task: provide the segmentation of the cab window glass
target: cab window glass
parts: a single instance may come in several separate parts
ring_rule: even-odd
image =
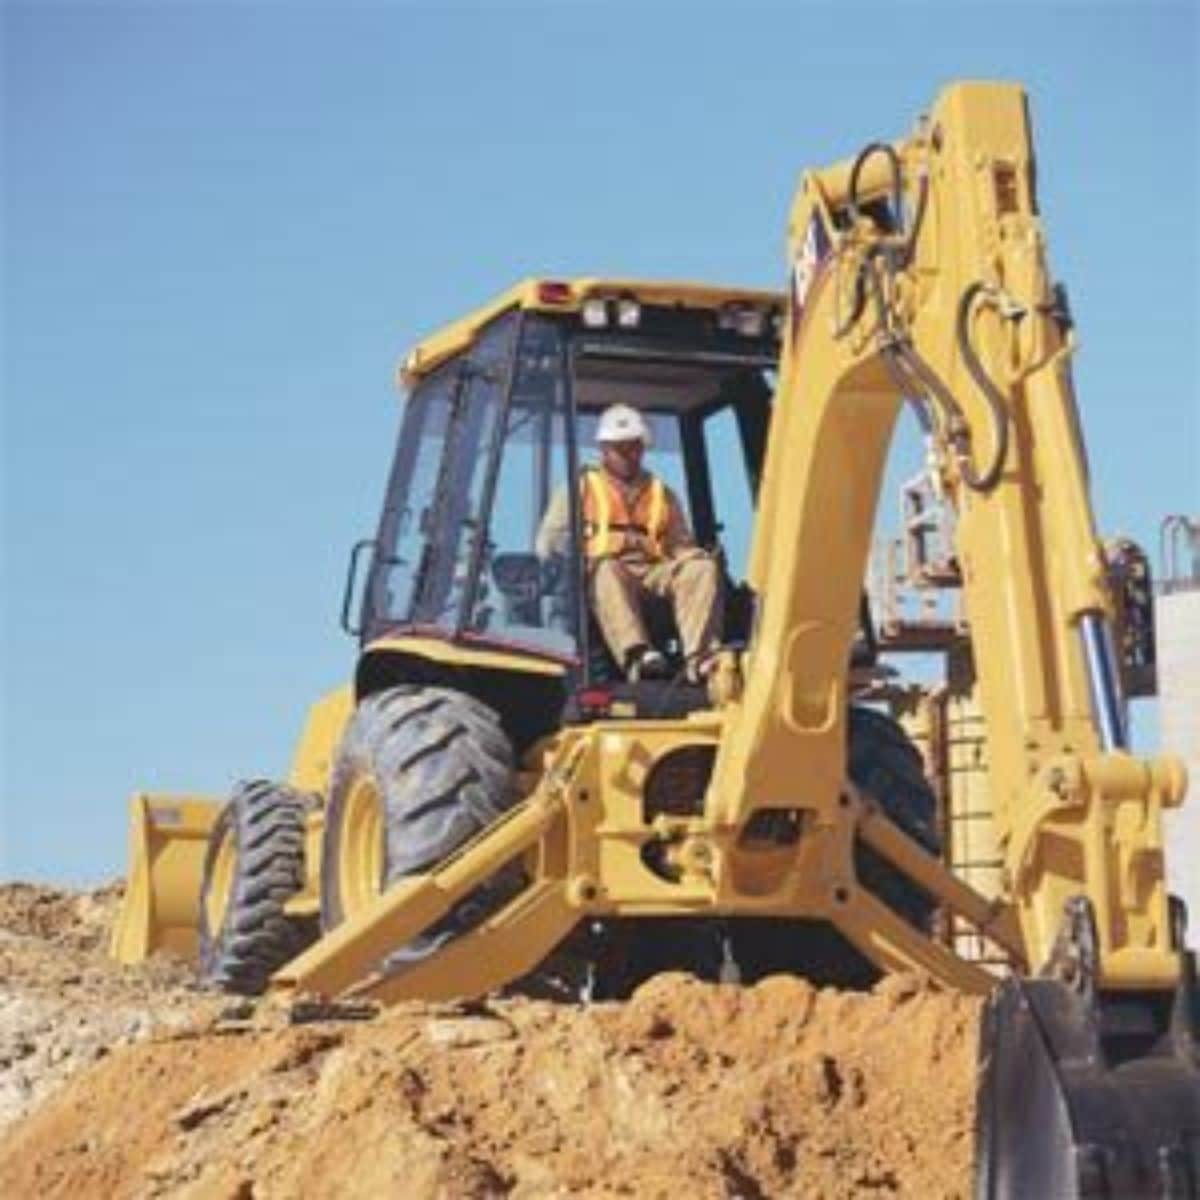
[[[384,626],[402,624],[435,625],[450,631],[457,629],[474,549],[480,534],[484,486],[508,378],[508,364],[517,323],[515,311],[494,319],[481,333],[470,350],[441,366],[416,385],[406,407],[366,595],[365,629],[368,637],[377,635]]]
[[[574,573],[567,558],[572,543],[567,492],[566,391],[563,378],[559,330],[553,322],[529,313],[524,319],[478,588],[469,625],[472,630],[496,639],[543,650],[559,656],[572,657],[576,654],[572,584]],[[550,537],[551,524],[557,524],[556,537]]]
[[[482,505],[484,485],[507,383],[508,361],[517,322],[515,312],[495,319],[480,335],[462,368],[458,398],[451,412],[433,504],[424,531],[424,560],[412,616],[416,623],[456,629],[470,575],[471,560],[477,539],[484,537]]]
[[[745,578],[753,519],[753,502],[751,482],[747,471],[746,457],[736,416],[731,407],[726,407],[708,416],[703,423],[705,447],[719,539],[724,550],[729,571],[734,578]]]
[[[455,365],[439,369],[416,386],[406,403],[391,481],[388,490],[367,597],[366,628],[409,620],[431,515],[444,443],[459,377]]]

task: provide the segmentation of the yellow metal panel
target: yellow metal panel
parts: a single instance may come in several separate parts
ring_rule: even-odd
[[[125,892],[110,943],[110,954],[125,965],[140,962],[156,951],[167,951],[186,957],[194,957],[197,950],[197,923],[199,899],[209,833],[224,803],[218,798],[140,793],[133,797],[130,808],[129,868]]]
[[[564,663],[536,656],[536,650],[530,653],[508,652],[478,647],[442,639],[407,635],[390,638],[382,638],[369,644],[364,651],[364,656],[391,651],[397,651],[426,658],[435,663],[500,671],[551,676],[564,675],[566,668]]]
[[[324,796],[328,793],[328,781],[337,747],[354,708],[353,691],[351,685],[345,685],[325,695],[311,706],[303,732],[295,750],[289,777],[290,784],[299,790]]]
[[[528,279],[512,287],[488,304],[421,341],[408,355],[397,371],[397,385],[406,387],[473,343],[482,327],[509,308],[518,307],[529,310],[566,313],[577,312],[588,297],[630,295],[648,305],[675,305],[687,308],[715,308],[728,303],[741,303],[780,307],[784,301],[781,294],[764,290],[722,287],[703,283],[655,281],[587,277],[565,280]],[[563,283],[566,289],[560,301],[549,303],[539,297],[539,287],[546,282]]]

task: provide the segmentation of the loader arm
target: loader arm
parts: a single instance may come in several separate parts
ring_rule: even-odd
[[[910,141],[869,146],[858,159],[805,175],[791,214],[789,314],[751,559],[751,583],[762,600],[740,700],[730,711],[710,790],[715,823],[742,828],[754,810],[797,806],[793,761],[806,763],[803,806],[830,813],[843,780],[848,654],[886,455],[902,395],[919,407],[941,486],[957,509],[957,550],[988,737],[989,791],[1029,964],[1037,970],[1050,960],[1068,898],[1084,894],[1095,909],[1103,987],[1172,987],[1179,976],[1164,881],[1160,811],[1182,799],[1184,772],[1174,759],[1144,761],[1128,755],[1110,633],[1112,609],[1093,513],[1069,367],[1073,346],[1063,295],[1048,275],[1025,96],[1017,86],[970,82],[949,88]]]

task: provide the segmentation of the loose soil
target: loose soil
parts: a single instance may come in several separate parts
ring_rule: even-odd
[[[0,887],[0,1195],[8,1197],[174,1197],[261,1200],[288,1197],[643,1197],[964,1198],[970,1194],[972,1095],[979,1001],[937,991],[915,977],[891,976],[869,993],[838,992],[780,976],[747,988],[702,983],[683,975],[659,975],[626,1002],[575,1007],[525,999],[498,999],[468,1007],[407,1003],[366,1021],[328,1019],[296,1025],[277,1003],[244,1004],[194,988],[188,965],[164,959],[131,970],[104,957],[120,886],[82,894],[14,883]]]

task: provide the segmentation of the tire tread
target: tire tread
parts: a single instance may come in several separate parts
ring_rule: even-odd
[[[262,993],[271,974],[307,946],[316,936],[313,920],[292,916],[283,911],[288,901],[304,887],[306,797],[291,788],[262,779],[239,782],[220,815],[209,840],[198,914],[201,978],[222,990],[249,995]],[[236,859],[229,902],[220,929],[208,929],[206,901],[211,884],[211,874],[222,839],[230,835],[234,838]]]
[[[322,927],[328,931],[345,918],[338,875],[341,809],[352,782],[365,775],[374,779],[381,798],[385,831],[384,889],[406,876],[426,872],[494,822],[515,801],[513,751],[496,712],[473,697],[448,688],[401,685],[369,696],[360,703],[346,731],[333,768],[327,814],[322,881]],[[511,872],[505,870],[463,900],[423,936],[390,958],[422,959],[447,940],[470,927],[493,906],[495,898],[511,893]]]

